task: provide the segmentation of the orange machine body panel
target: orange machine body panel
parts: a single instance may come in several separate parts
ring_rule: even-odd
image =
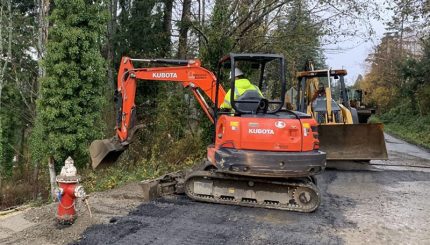
[[[216,136],[215,143],[207,148],[207,157],[210,165],[221,171],[234,174],[258,176],[281,177],[303,177],[316,174],[322,171],[325,165],[325,153],[318,151],[319,145],[317,126],[316,121],[306,114],[299,114],[289,111],[281,111],[274,114],[259,114],[235,116],[227,115],[222,115],[218,118],[216,128]]]
[[[223,115],[217,121],[216,133],[215,148],[233,148],[239,150],[257,150],[266,151],[289,152],[311,151],[314,150],[314,146],[318,144],[318,140],[312,130],[313,127],[315,131],[316,122],[312,119],[282,118],[278,118],[262,117],[257,114],[252,116],[244,117],[238,117]]]

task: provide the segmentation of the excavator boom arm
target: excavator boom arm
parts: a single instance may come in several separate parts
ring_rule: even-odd
[[[179,60],[157,59],[134,59],[127,57],[123,57],[119,68],[117,82],[117,89],[115,96],[117,110],[116,129],[116,134],[113,138],[93,141],[90,146],[90,153],[92,161],[92,166],[95,170],[99,164],[108,165],[116,161],[129,144],[134,133],[142,125],[136,125],[136,109],[135,100],[137,85],[137,80],[145,80],[167,82],[177,82],[190,89],[195,97],[210,120],[214,123],[215,117],[213,110],[206,101],[201,91],[208,97],[218,109],[223,101],[225,95],[225,91],[221,86],[217,87],[216,77],[213,73],[202,67],[199,60]],[[144,62],[152,64],[164,64],[158,67],[135,68],[132,61],[139,62]]]
[[[200,60],[191,60],[187,61],[175,60],[160,60],[132,59],[128,57],[123,57],[121,63],[117,79],[118,83],[117,94],[117,135],[121,142],[128,140],[130,136],[129,132],[136,126],[135,121],[136,112],[135,99],[137,84],[137,80],[163,81],[166,82],[179,82],[186,88],[190,89],[195,97],[210,120],[214,123],[214,115],[212,109],[208,104],[200,91],[203,91],[206,96],[215,104],[216,98],[216,78],[214,74],[201,66]],[[180,66],[170,66],[143,68],[135,68],[132,61],[140,61],[152,63],[175,64]],[[225,94],[225,90],[220,86],[218,90],[218,94],[217,109],[222,104]]]

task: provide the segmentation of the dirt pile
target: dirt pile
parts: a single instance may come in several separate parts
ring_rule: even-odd
[[[21,214],[27,221],[35,223],[32,227],[21,232],[17,235],[13,235],[0,239],[0,243],[5,244],[66,244],[71,242],[80,238],[80,236],[88,227],[99,224],[109,223],[112,217],[128,215],[127,214],[143,202],[143,198],[140,185],[137,183],[132,183],[116,189],[104,192],[96,193],[92,194],[89,199],[90,205],[94,217],[90,219],[87,209],[81,201],[77,201],[77,207],[78,217],[75,223],[71,226],[64,226],[58,225],[55,219],[57,204],[55,203],[41,207],[33,208]]]

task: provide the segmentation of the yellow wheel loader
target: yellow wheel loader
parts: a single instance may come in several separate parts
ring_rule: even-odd
[[[383,133],[383,125],[379,123],[373,124],[359,123],[357,110],[351,106],[349,100],[344,78],[347,74],[347,70],[314,70],[312,64],[307,64],[307,71],[298,72],[296,76],[298,80],[297,88],[296,107],[297,110],[311,115],[319,123],[319,131],[320,149],[327,153],[327,160],[344,161],[359,161],[366,162],[372,160],[387,160],[388,156]]]

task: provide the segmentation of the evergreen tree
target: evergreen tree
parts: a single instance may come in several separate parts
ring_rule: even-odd
[[[123,55],[126,55],[132,57],[157,57],[169,55],[165,48],[170,46],[170,35],[166,35],[164,31],[163,13],[163,9],[161,4],[162,0],[138,0],[136,1],[124,0],[120,2],[121,13],[118,18],[118,31],[114,37],[116,53],[116,62],[118,63]]]
[[[147,81],[139,81],[136,93],[137,117],[139,122],[143,122],[145,127],[139,131],[134,142],[130,147],[127,161],[137,162],[143,159],[155,158],[164,160],[164,164],[174,164],[177,160],[172,161],[164,149],[168,148],[173,152],[177,152],[174,148],[178,140],[184,137],[187,129],[189,105],[185,104],[183,88],[178,84]],[[122,55],[138,58],[172,58],[171,37],[173,0],[121,0],[119,6],[121,11],[118,17],[118,32],[114,34],[116,56],[115,61],[117,65]],[[151,65],[136,62],[134,66],[146,66]]]
[[[103,10],[102,2],[89,0],[54,0],[55,8],[50,17],[53,26],[49,31],[49,39],[46,58],[42,61],[46,71],[46,75],[41,82],[40,96],[37,102],[37,122],[33,133],[32,152],[35,161],[41,161],[51,156],[58,162],[62,162],[70,154],[79,166],[83,166],[89,161],[87,148],[91,141],[102,136],[103,123],[101,119],[101,110],[105,100],[103,96],[107,84],[105,80],[105,62],[100,53],[101,42],[100,38],[105,30],[106,22],[106,14]]]
[[[427,37],[422,44],[422,55],[416,58],[410,57],[404,61],[401,68],[401,72],[402,78],[406,81],[403,87],[403,94],[406,95],[410,102],[411,108],[413,112],[421,116],[430,115],[430,81],[428,75],[430,72],[430,38]],[[405,99],[403,96],[403,100]]]
[[[2,31],[2,43],[1,56],[10,58],[3,59],[0,63],[4,73],[1,80],[0,113],[1,120],[0,131],[0,169],[10,176],[12,172],[13,159],[18,160],[21,166],[23,165],[26,155],[24,151],[26,140],[27,128],[33,124],[34,114],[34,87],[36,83],[35,75],[37,72],[37,65],[28,51],[30,46],[34,45],[34,34],[33,30],[34,20],[34,1],[28,0],[21,0],[19,1],[11,1],[10,11],[3,6],[2,24],[0,24]],[[9,28],[12,28],[10,39],[10,54],[8,45],[9,33]]]
[[[311,18],[306,2],[298,0],[294,0],[286,13],[286,18],[278,20],[273,36],[272,47],[275,53],[281,53],[285,56],[287,68],[286,70],[291,81],[295,81],[295,75],[296,71],[302,70],[308,60],[313,60],[316,68],[321,68],[324,64],[324,60],[321,48],[320,39],[323,34],[319,27]]]
[[[231,36],[226,34],[226,28],[231,28],[230,23],[230,18],[229,14],[230,10],[230,1],[224,0],[216,0],[215,3],[213,13],[206,31],[207,43],[201,52],[201,56],[205,66],[214,71],[217,69],[217,65],[220,58],[224,55],[228,54],[232,49],[233,41]]]

